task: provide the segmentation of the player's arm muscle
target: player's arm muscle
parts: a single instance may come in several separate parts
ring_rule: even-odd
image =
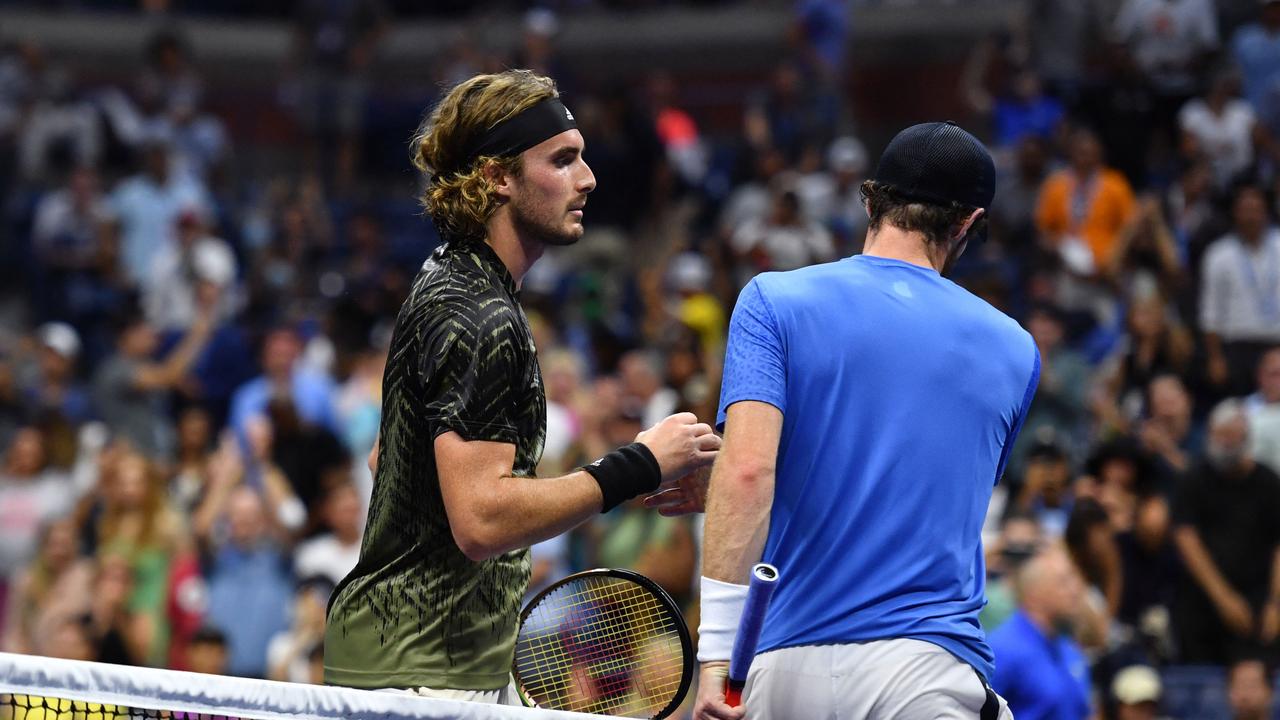
[[[708,494],[705,543],[702,575],[722,581],[740,584],[748,584],[751,567],[762,557],[774,494],[775,468],[783,421],[782,412],[772,404],[756,401],[739,401],[727,407],[723,448],[713,468]]]
[[[512,472],[516,447],[509,443],[466,440],[450,430],[436,437],[434,447],[441,492],[454,540],[468,558],[479,561],[556,536],[573,528],[600,512],[603,499],[598,483],[587,473],[579,471],[560,477],[546,479],[513,477]]]

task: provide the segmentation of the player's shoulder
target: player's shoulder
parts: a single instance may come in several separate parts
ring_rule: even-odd
[[[423,326],[446,326],[463,333],[473,332],[487,335],[512,325],[519,318],[519,311],[506,291],[490,277],[469,267],[465,263],[451,262],[433,255],[423,266],[413,284],[411,292],[404,305],[408,322]]]

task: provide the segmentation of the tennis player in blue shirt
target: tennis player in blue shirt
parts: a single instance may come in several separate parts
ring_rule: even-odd
[[[981,238],[994,190],[994,164],[980,141],[952,123],[929,123],[904,129],[885,149],[873,178],[861,188],[871,221],[864,254],[800,270],[758,275],[744,288],[733,311],[720,402],[724,445],[711,477],[706,523],[699,658],[704,663],[695,717],[738,720],[746,708],[725,705],[722,687],[752,565],[763,559],[781,573],[743,696],[752,719],[839,718],[1011,718],[1007,704],[987,686],[995,660],[977,619],[984,602],[984,565],[980,532],[994,484],[1001,474],[1038,382],[1039,357],[1032,339],[1017,323],[944,277],[972,239]]]

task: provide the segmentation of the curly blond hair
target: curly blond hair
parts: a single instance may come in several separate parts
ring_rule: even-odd
[[[491,128],[546,99],[560,96],[553,80],[528,70],[508,70],[500,73],[478,75],[455,85],[435,107],[416,132],[411,143],[413,164],[426,175],[425,189],[419,200],[442,232],[470,238],[483,237],[488,219],[498,206],[494,183],[482,172],[489,161],[498,163],[506,172],[518,175],[521,169],[520,157],[481,156],[469,161],[464,155],[468,147]]]

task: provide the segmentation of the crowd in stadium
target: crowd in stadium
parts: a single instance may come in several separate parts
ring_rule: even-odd
[[[357,561],[371,477],[365,462],[378,430],[381,373],[397,308],[436,237],[425,219],[387,210],[380,193],[412,204],[413,188],[364,177],[359,135],[371,78],[364,71],[391,14],[367,0],[344,4],[302,2],[288,93],[306,171],[250,179],[235,175],[237,136],[203,105],[201,68],[180,33],[161,27],[143,50],[134,83],[85,86],[74,61],[10,37],[0,60],[0,183],[7,299],[0,308],[0,648],[9,651],[308,682],[318,681],[326,595]],[[1039,390],[987,519],[988,634],[1020,609],[1065,627],[1092,667],[1091,696],[1109,718],[1152,717],[1161,689],[1144,668],[1224,666],[1238,718],[1268,713],[1280,618],[1280,236],[1280,2],[1258,2],[1245,24],[1220,23],[1211,0],[1124,0],[1109,12],[1069,0],[1036,0],[1022,21],[974,48],[963,73],[968,127],[989,142],[1001,174],[987,243],[969,249],[953,278],[1025,324],[1044,358]],[[677,409],[714,418],[725,330],[737,291],[753,274],[832,260],[858,252],[867,221],[858,190],[877,154],[855,136],[857,113],[845,95],[848,8],[837,2],[798,2],[791,54],[744,104],[738,134],[709,134],[681,103],[679,78],[656,71],[623,93],[581,84],[555,54],[556,15],[534,10],[517,53],[495,58],[460,44],[436,73],[445,85],[492,66],[534,67],[569,87],[598,186],[586,208],[586,237],[546,255],[526,279],[521,296],[535,330],[549,408],[542,472],[555,473],[590,461]],[[662,518],[632,503],[534,551],[534,587],[585,566],[629,567],[653,578],[695,613],[699,521]],[[1070,560],[1018,582],[1020,565],[1057,542]]]

